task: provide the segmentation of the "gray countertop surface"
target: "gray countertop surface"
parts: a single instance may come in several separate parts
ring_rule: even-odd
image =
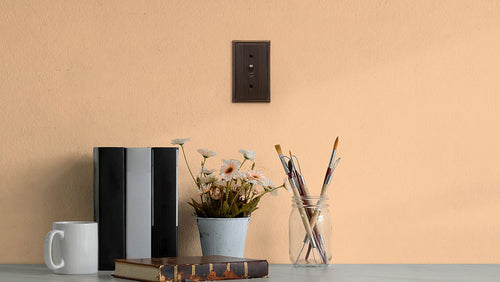
[[[253,279],[257,281],[366,281],[378,281],[382,282],[389,281],[475,281],[479,282],[500,281],[500,264],[487,265],[483,264],[464,264],[460,265],[452,264],[391,264],[340,264],[330,265],[325,268],[297,268],[289,265],[271,264],[269,271],[269,277],[262,279]],[[62,275],[54,274],[44,265],[2,264],[0,268],[0,282],[35,281],[133,281],[111,277],[112,271],[104,271],[91,275]],[[234,281],[249,281],[247,280],[230,280]]]

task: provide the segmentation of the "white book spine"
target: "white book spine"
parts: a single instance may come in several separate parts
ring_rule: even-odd
[[[151,148],[127,148],[126,151],[126,259],[137,258],[151,258],[151,240],[152,236],[151,231],[152,190],[151,179]]]

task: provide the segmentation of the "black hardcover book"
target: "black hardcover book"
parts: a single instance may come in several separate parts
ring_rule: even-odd
[[[99,251],[98,260],[99,270],[114,270],[114,260],[125,258],[126,231],[125,229],[126,193],[125,189],[126,185],[125,180],[125,148],[117,147],[99,147],[94,149],[94,219],[98,224],[98,229]]]
[[[152,147],[152,174],[153,200],[152,207],[153,205],[152,220],[153,224],[152,229],[152,257],[173,257],[177,256],[177,231],[178,221],[177,178],[178,156],[178,148],[166,147]]]

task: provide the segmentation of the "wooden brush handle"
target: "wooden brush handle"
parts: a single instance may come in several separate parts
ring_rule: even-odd
[[[309,238],[310,238],[313,240],[313,244],[317,245],[314,239],[312,229],[309,222],[307,213],[303,206],[298,206],[299,213],[301,214],[301,218],[307,234],[308,234]],[[293,192],[297,200],[301,198],[299,192],[295,186],[296,185],[291,185],[292,187]]]

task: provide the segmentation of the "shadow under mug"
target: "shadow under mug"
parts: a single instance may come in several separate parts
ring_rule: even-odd
[[[63,274],[90,274],[97,273],[98,267],[98,226],[96,222],[82,221],[63,221],[61,222],[54,222],[52,226],[53,230],[49,231],[46,236],[44,246],[44,256],[47,267],[56,273]]]

